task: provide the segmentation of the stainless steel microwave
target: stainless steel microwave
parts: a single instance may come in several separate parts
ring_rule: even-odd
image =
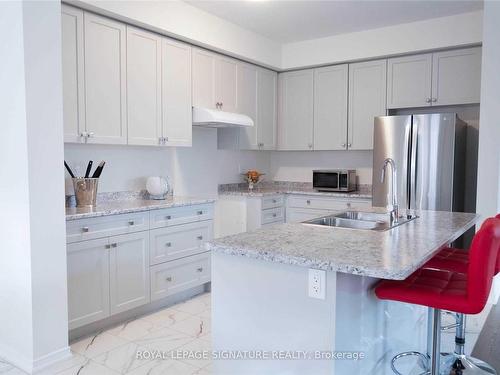
[[[318,191],[348,192],[355,191],[356,189],[356,170],[313,170],[313,188]]]

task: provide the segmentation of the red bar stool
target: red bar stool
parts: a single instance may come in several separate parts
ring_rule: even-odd
[[[466,274],[443,269],[420,268],[406,279],[401,281],[391,280],[383,280],[376,286],[375,291],[377,298],[427,306],[431,309],[433,319],[432,330],[432,338],[431,363],[430,367],[424,374],[438,375],[440,367],[440,350],[441,310],[446,310],[458,313],[469,314],[476,314],[482,311],[486,303],[491,287],[497,260],[497,255],[500,244],[500,220],[491,218],[486,220],[481,228],[474,237],[469,254],[469,262]],[[413,352],[400,353],[392,359],[391,366],[395,374],[402,375],[395,367],[396,360],[406,355],[417,354],[423,358],[427,358],[424,354]]]
[[[451,375],[459,373],[463,375],[473,374],[492,375],[498,374],[489,364],[477,358],[465,354],[465,341],[466,315],[457,312],[456,317],[456,323],[451,327],[456,327],[455,346],[454,353],[450,353],[444,356],[441,362],[442,374]],[[422,267],[424,268],[443,269],[455,272],[466,273],[469,265],[469,251],[467,250],[452,248],[445,248]],[[500,247],[497,256],[495,275],[500,272]],[[495,217],[500,221],[500,213]]]

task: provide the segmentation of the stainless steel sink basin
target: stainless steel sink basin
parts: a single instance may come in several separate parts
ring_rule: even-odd
[[[398,222],[391,222],[390,213],[378,213],[355,211],[347,211],[342,213],[321,217],[303,222],[303,224],[333,227],[337,227],[355,229],[371,230],[382,231],[390,229],[406,223],[417,218],[417,216],[413,215],[402,217],[399,218]]]

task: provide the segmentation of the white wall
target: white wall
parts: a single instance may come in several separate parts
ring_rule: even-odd
[[[173,184],[175,195],[212,195],[217,194],[217,185],[223,183],[243,182],[239,172],[255,168],[264,172],[269,172],[269,152],[217,150],[217,129],[202,129],[193,127],[193,146],[186,148],[170,148],[69,144],[65,144],[65,158],[73,169],[74,167],[78,174],[83,174],[88,160],[92,159],[96,163],[101,160],[106,160],[106,165],[102,175],[98,192],[127,191],[145,189],[146,177],[156,175],[169,175]],[[68,175],[66,175],[66,194],[74,194]]]
[[[416,52],[425,50],[467,45],[482,42],[482,11],[463,14],[392,26],[352,33],[344,34],[306,41],[284,44],[282,48],[282,61],[281,68],[286,69],[364,59],[375,58],[383,56]]]
[[[1,70],[0,100],[3,134],[0,140],[0,154],[5,162],[0,171],[0,205],[2,212],[0,223],[2,241],[0,269],[0,357],[15,364],[28,372],[69,355],[67,332],[67,309],[66,262],[63,172],[61,168],[63,149],[60,11],[60,3],[56,1],[34,2],[0,2],[0,39]]]
[[[91,10],[170,36],[201,46],[206,47],[236,57],[242,58],[272,68],[279,68],[281,64],[281,48],[280,44],[260,35],[178,0],[158,1],[139,0],[117,1],[107,1],[77,0],[68,2],[77,6]]]
[[[316,151],[312,152],[306,151],[277,151],[271,153],[270,166],[270,175],[274,180],[285,181],[312,182],[312,169],[334,169],[341,168],[356,169],[360,184],[372,184],[372,151]]]
[[[479,136],[478,188],[477,197],[477,211],[485,218],[500,213],[500,125],[498,113],[498,105],[500,101],[500,75],[498,71],[500,64],[500,2],[490,1],[485,1],[484,12],[484,34],[482,63],[481,104],[480,116],[481,120]],[[500,276],[494,288],[495,300],[500,297]]]

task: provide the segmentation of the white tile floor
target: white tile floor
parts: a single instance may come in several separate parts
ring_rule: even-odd
[[[71,345],[73,356],[69,359],[44,370],[41,375],[115,375],[119,374],[138,375],[189,375],[193,374],[206,375],[211,373],[211,364],[209,360],[197,359],[137,359],[137,353],[144,350],[166,352],[173,350],[182,350],[198,352],[211,350],[211,306],[209,293],[205,293],[184,302],[112,328],[93,336],[79,340]],[[475,319],[469,318],[469,326],[466,343],[466,352],[470,353],[484,321],[485,312]],[[0,360],[0,374],[15,375],[26,375],[24,372]],[[450,331],[443,334],[442,351],[453,351],[454,333]],[[445,318],[445,323],[451,318]]]

